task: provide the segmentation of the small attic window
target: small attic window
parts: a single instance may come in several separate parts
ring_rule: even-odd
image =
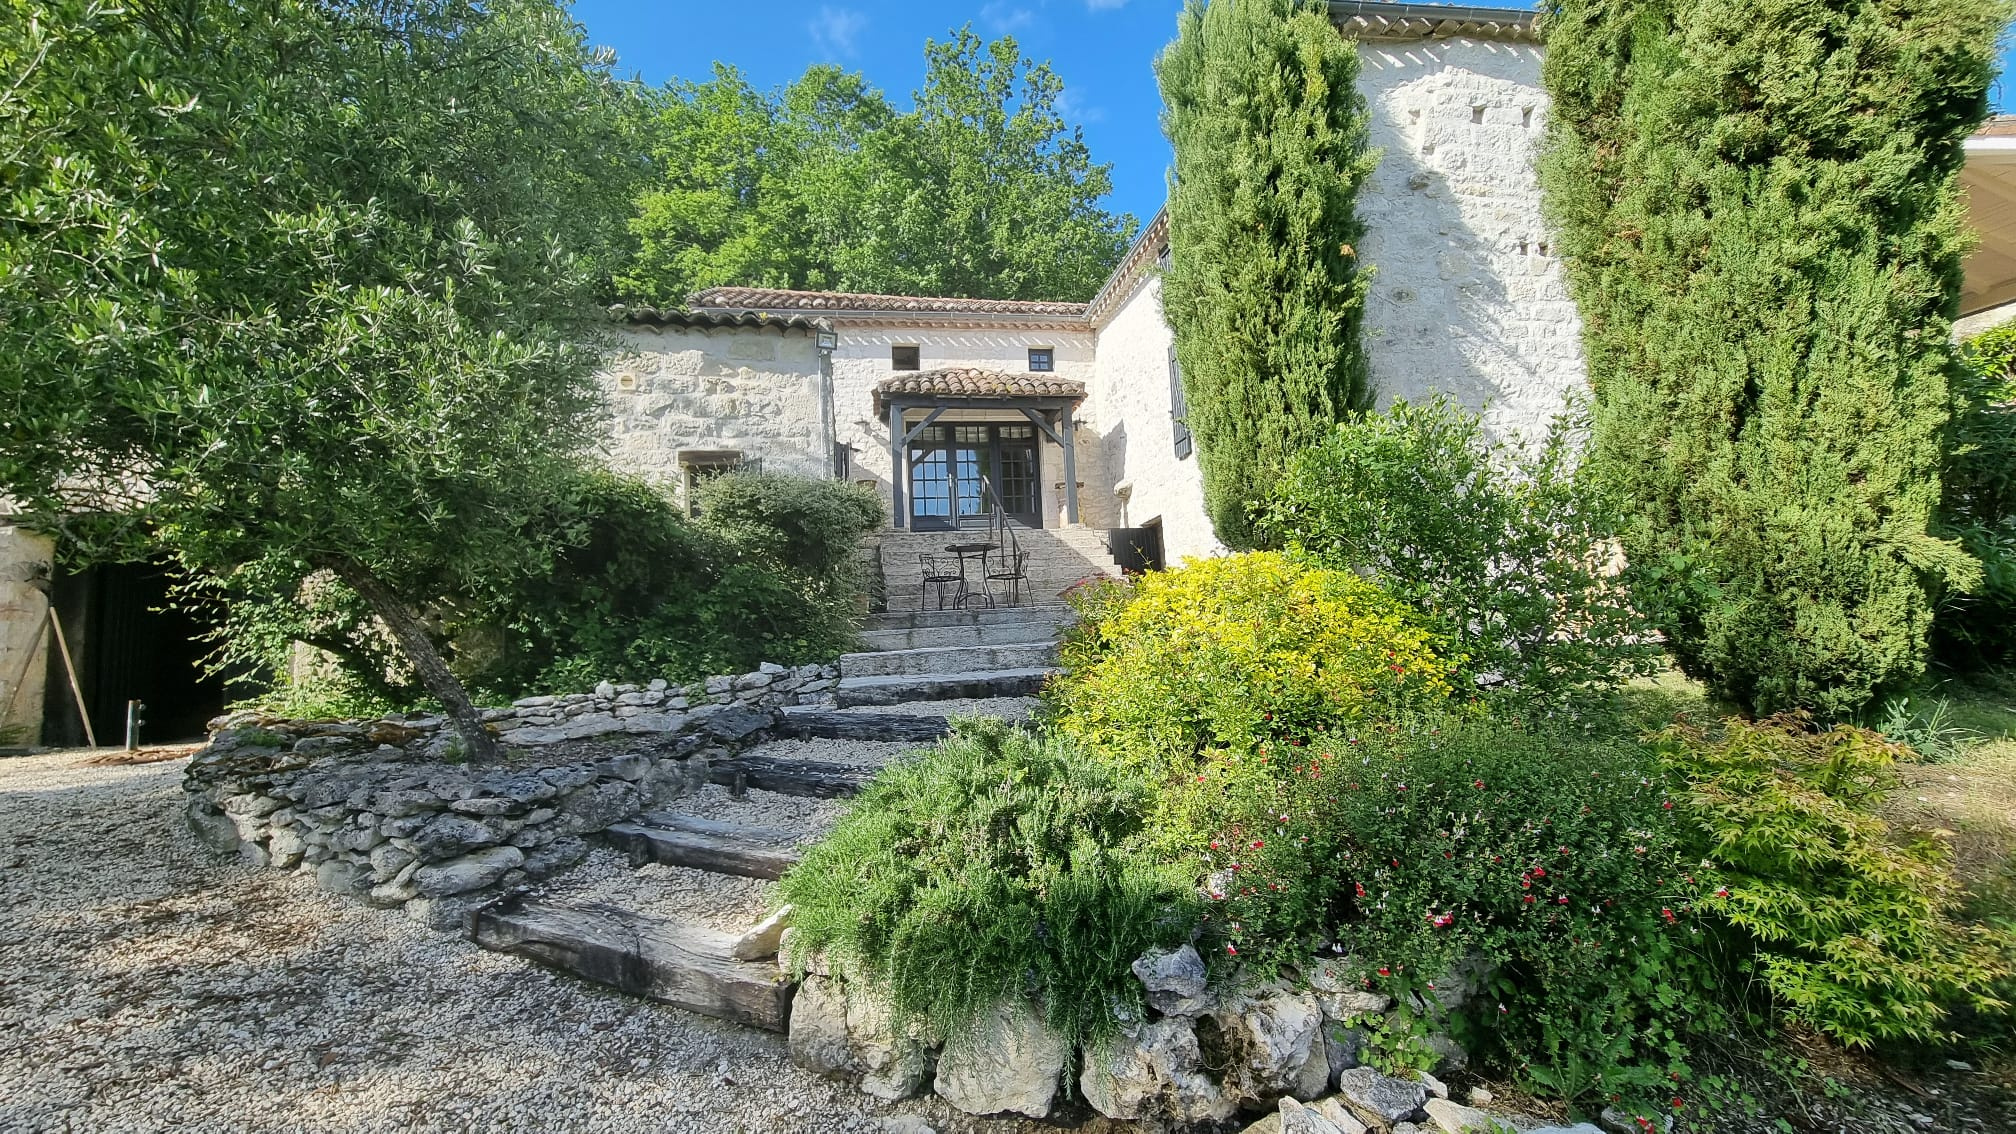
[[[1034,373],[1046,373],[1054,371],[1054,349],[1049,347],[1031,347],[1028,351],[1028,371]]]
[[[920,348],[916,345],[896,345],[891,347],[891,369],[898,371],[915,371],[920,369]]]

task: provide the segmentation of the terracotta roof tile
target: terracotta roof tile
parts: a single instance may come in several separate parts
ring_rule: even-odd
[[[815,312],[854,311],[914,312],[931,314],[1020,315],[1080,318],[1086,314],[1087,304],[1040,301],[915,297],[860,293],[823,292],[743,287],[715,287],[696,292],[689,298],[689,305],[695,309]]]
[[[1084,383],[1045,374],[1013,374],[964,367],[902,373],[883,380],[874,389],[878,411],[892,394],[958,399],[1031,398],[1082,398],[1085,394]]]
[[[766,312],[754,311],[735,313],[654,308],[649,306],[633,307],[617,304],[607,309],[612,320],[637,326],[660,327],[772,327],[781,329],[808,330],[831,329],[825,320],[798,314],[774,316]]]

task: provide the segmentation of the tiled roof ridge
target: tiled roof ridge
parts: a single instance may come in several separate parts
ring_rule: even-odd
[[[998,315],[1025,315],[1083,317],[1088,307],[1083,303],[889,295],[877,293],[811,291],[779,288],[720,286],[696,291],[689,299],[689,306],[698,309],[784,310],[808,312],[869,311]]]
[[[1082,398],[1087,391],[1084,382],[1048,374],[1001,372],[968,365],[893,374],[877,383],[874,390],[878,404],[888,395],[925,395],[948,398],[1008,398],[1017,397]]]

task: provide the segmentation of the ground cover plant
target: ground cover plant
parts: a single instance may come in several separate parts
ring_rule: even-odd
[[[1299,454],[1271,493],[1260,524],[1271,540],[1333,568],[1362,572],[1421,613],[1455,660],[1454,684],[1540,709],[1599,700],[1623,681],[1656,669],[1662,655],[1617,573],[1613,508],[1574,475],[1581,434],[1564,418],[1529,453],[1515,442],[1487,439],[1478,416],[1441,397],[1419,405],[1404,403],[1338,425],[1329,437]]]
[[[1052,1026],[1076,1043],[1093,1041],[1112,1030],[1115,1010],[1138,1009],[1142,992],[1128,965],[1150,947],[1184,941],[1195,920],[1195,895],[1188,879],[1140,853],[1143,822],[1153,792],[1143,778],[1089,758],[1071,741],[1041,738],[998,721],[964,722],[938,747],[892,765],[873,782],[826,838],[780,883],[781,898],[793,906],[792,964],[820,952],[846,976],[885,987],[898,1018],[939,1042],[958,1036],[1002,997],[1027,997],[1041,1007]]]

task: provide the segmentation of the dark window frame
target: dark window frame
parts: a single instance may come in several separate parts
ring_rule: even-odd
[[[914,344],[891,344],[891,369],[897,371],[914,371],[921,370],[921,347]]]
[[[1055,348],[1047,347],[1028,347],[1028,370],[1032,373],[1053,373],[1055,369]]]
[[[1175,346],[1172,342],[1168,349],[1168,364],[1174,453],[1178,460],[1188,458],[1194,450],[1194,442],[1187,421],[1188,407],[1183,385],[1181,370]]]

